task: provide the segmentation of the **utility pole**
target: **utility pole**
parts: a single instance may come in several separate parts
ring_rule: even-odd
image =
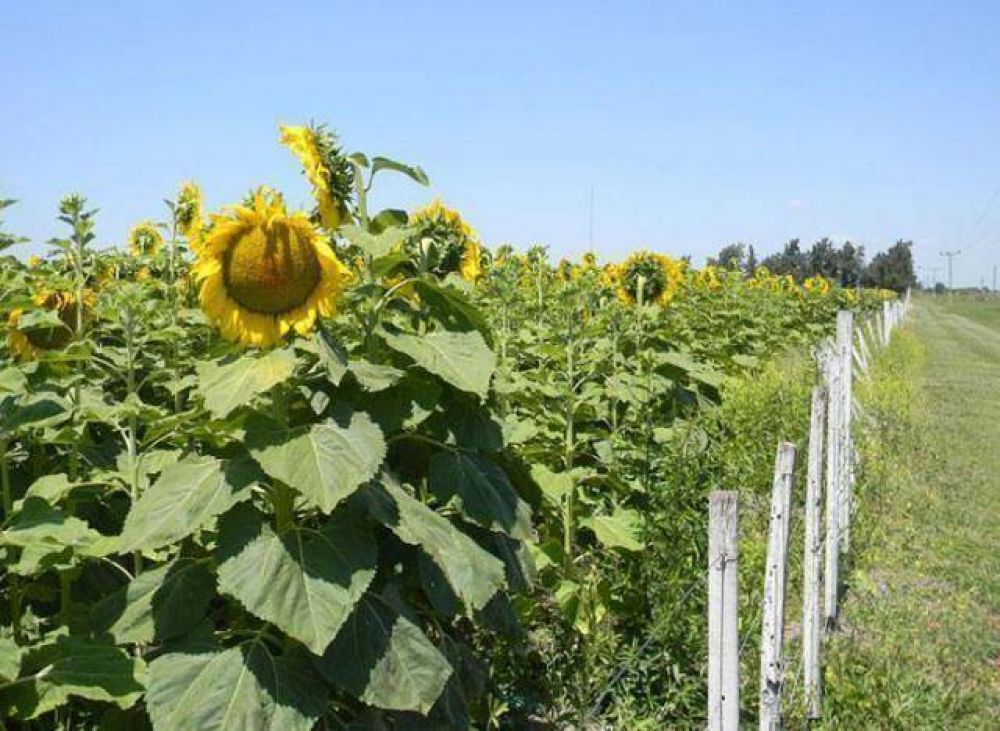
[[[947,251],[941,252],[941,255],[947,257],[948,261],[947,268],[948,266],[948,287],[949,291],[953,291],[953,258],[961,254],[961,250],[957,250],[953,251]]]
[[[992,289],[995,294],[997,291],[997,284],[998,268],[997,264],[994,264],[992,270]]]

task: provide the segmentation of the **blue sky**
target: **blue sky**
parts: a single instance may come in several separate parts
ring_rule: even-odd
[[[594,191],[594,248],[607,259],[641,246],[701,259],[730,241],[748,241],[767,254],[789,239],[850,238],[874,252],[901,237],[915,240],[919,265],[942,268],[941,249],[964,249],[956,264],[956,284],[978,284],[1000,257],[1000,150],[1000,3],[842,2],[838,3],[510,2],[496,3],[65,2],[8,3],[0,13],[3,111],[0,115],[0,195],[22,201],[6,215],[6,228],[41,243],[58,232],[54,211],[61,194],[80,190],[100,209],[98,233],[103,244],[120,243],[133,221],[163,215],[162,201],[187,177],[200,182],[212,207],[236,200],[259,182],[278,186],[293,202],[308,204],[308,189],[291,157],[277,144],[277,124],[325,120],[339,131],[346,147],[421,164],[433,180],[430,191],[384,178],[376,202],[409,207],[438,196],[460,209],[488,242],[547,243],[557,257],[587,251],[590,190]]]

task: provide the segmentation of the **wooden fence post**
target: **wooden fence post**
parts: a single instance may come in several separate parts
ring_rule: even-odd
[[[827,386],[825,498],[826,527],[825,535],[824,598],[824,617],[827,630],[833,629],[836,625],[838,613],[839,561],[839,518],[838,477],[841,420],[839,412],[843,404],[840,392],[840,360],[836,356],[835,350],[831,348],[823,360],[824,379]]]
[[[784,681],[783,642],[787,560],[796,451],[794,444],[780,443],[777,451],[773,481],[762,613],[759,728],[763,731],[777,731],[781,726],[781,699]]]
[[[827,405],[825,388],[821,385],[813,388],[808,449],[808,462],[805,504],[805,535],[802,637],[803,676],[807,705],[808,718],[815,719],[821,716],[821,681],[820,658],[821,622],[820,584],[823,555],[823,545],[821,529],[824,435]]]
[[[734,491],[713,491],[709,498],[709,537],[708,698],[708,731],[739,731],[739,655],[738,600],[738,493]]]
[[[853,405],[852,383],[853,379],[852,356],[853,332],[853,313],[847,310],[837,312],[837,336],[838,344],[837,355],[840,360],[840,389],[838,394],[843,403],[837,416],[841,419],[840,444],[837,457],[839,461],[837,482],[839,506],[838,513],[841,552],[848,552],[850,544],[850,531],[853,508],[853,488],[852,481],[853,443],[851,426]]]

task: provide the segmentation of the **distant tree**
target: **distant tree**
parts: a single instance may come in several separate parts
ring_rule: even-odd
[[[917,280],[914,270],[912,251],[912,241],[899,240],[887,250],[876,255],[872,260],[866,271],[865,282],[867,286],[893,290],[900,293],[915,285]]]
[[[707,260],[708,265],[721,267],[726,269],[737,268],[741,270],[745,268],[746,258],[746,246],[742,243],[735,243],[724,246],[715,257],[709,257]]]
[[[744,274],[751,277],[758,267],[759,265],[758,259],[753,245],[749,245],[745,262]]]
[[[837,269],[839,273],[839,281],[842,286],[849,287],[856,287],[862,283],[865,273],[864,246],[854,246],[850,241],[846,241],[837,253]]]
[[[813,276],[818,274],[828,279],[839,281],[838,252],[833,242],[829,238],[825,237],[814,243],[808,254],[808,275]]]
[[[760,263],[772,272],[780,275],[790,274],[798,280],[810,275],[806,274],[809,268],[808,256],[801,251],[799,239],[793,239],[786,243],[784,248],[781,252],[767,257]]]

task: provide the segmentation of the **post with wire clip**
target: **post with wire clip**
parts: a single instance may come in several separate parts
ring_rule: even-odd
[[[709,566],[708,587],[709,591],[708,696],[708,731],[737,731],[739,727],[739,651],[738,628],[738,493],[734,491],[713,491],[709,498]]]

